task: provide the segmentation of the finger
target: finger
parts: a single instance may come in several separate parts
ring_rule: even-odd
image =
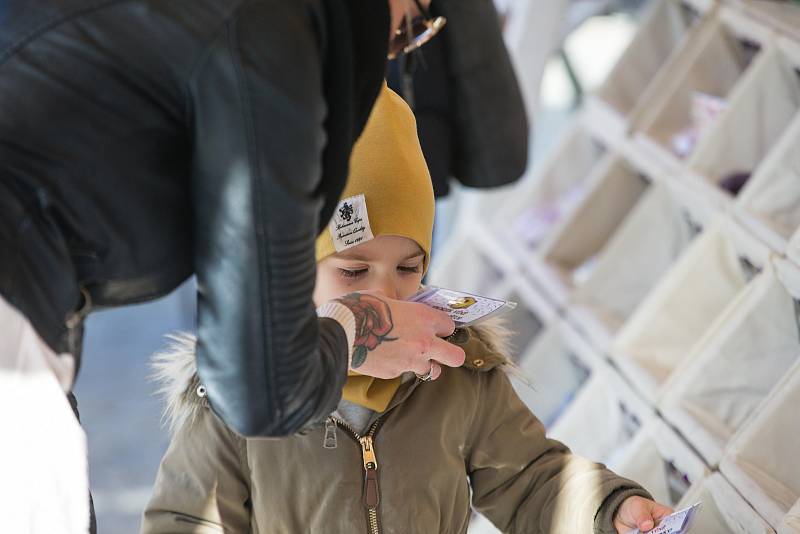
[[[432,367],[433,362],[429,358],[428,354],[416,355],[411,363],[411,371],[415,373],[418,376],[423,376],[427,375],[430,371]]]
[[[437,363],[432,361],[431,362],[431,380],[434,381],[438,379],[441,375],[443,371],[442,367]]]
[[[654,503],[652,510],[652,517],[657,521],[655,522],[660,522],[664,518],[672,514],[675,511],[671,508],[658,503]]]
[[[648,532],[655,527],[655,522],[652,518],[642,519],[636,522],[640,531],[644,532]]]
[[[461,347],[451,344],[437,337],[432,346],[426,354],[426,357],[443,365],[451,367],[460,367],[465,362],[465,352]]]
[[[643,532],[647,532],[651,530],[655,527],[656,523],[653,512],[653,508],[648,504],[655,504],[643,500],[634,507],[631,511],[636,526]]]
[[[430,323],[433,328],[433,333],[438,337],[446,337],[452,334],[455,330],[455,324],[452,319],[447,313],[427,307],[423,304],[419,305],[426,308]]]

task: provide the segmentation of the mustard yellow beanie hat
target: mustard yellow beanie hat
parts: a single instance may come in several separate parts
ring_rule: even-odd
[[[321,233],[316,242],[316,261],[381,235],[392,235],[406,237],[415,241],[425,253],[424,269],[429,265],[434,215],[434,198],[431,178],[419,142],[414,115],[408,104],[384,84],[362,135],[354,146],[351,157],[348,181],[329,227]]]
[[[347,185],[328,228],[321,233],[316,242],[316,260],[320,261],[331,255],[381,235],[392,235],[410,238],[418,244],[425,253],[424,270],[429,266],[434,214],[434,196],[430,175],[419,143],[414,115],[406,103],[384,84],[362,135],[353,148]],[[344,399],[378,412],[385,410],[401,383],[400,377],[386,380],[361,375],[351,370],[342,392]]]

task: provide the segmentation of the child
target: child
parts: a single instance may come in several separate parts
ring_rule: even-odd
[[[209,408],[205,392],[194,373],[193,339],[182,338],[171,352],[158,356],[157,365],[168,399],[167,414],[175,435],[158,473],[153,496],[144,514],[143,532],[326,533],[466,533],[472,506],[505,532],[582,534],[626,532],[638,526],[647,531],[670,510],[651,501],[642,487],[572,453],[561,443],[546,438],[543,427],[518,398],[504,372],[508,362],[503,330],[486,326],[457,331],[452,340],[463,347],[467,356],[463,367],[435,372],[432,382],[410,373],[388,381],[350,373],[338,411],[303,434],[280,439],[244,439],[225,427]],[[413,114],[397,95],[384,88],[364,133],[354,149],[348,185],[331,226],[318,238],[316,303],[358,291],[373,292],[347,298],[354,309],[360,300],[370,300],[379,310],[382,295],[405,300],[417,291],[429,261],[434,202],[430,179],[418,144]],[[378,313],[358,323],[355,347],[391,342],[391,318]]]

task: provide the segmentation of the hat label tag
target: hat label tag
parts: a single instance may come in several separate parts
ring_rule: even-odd
[[[342,200],[337,206],[333,216],[329,224],[329,228],[335,249],[339,252],[361,244],[374,238],[369,221],[366,202],[364,194],[359,194]]]

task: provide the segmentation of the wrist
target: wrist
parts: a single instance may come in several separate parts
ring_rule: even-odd
[[[333,300],[328,302],[317,308],[317,315],[320,317],[326,317],[335,320],[341,325],[345,332],[347,340],[347,355],[348,369],[350,366],[350,362],[352,361],[353,347],[355,340],[355,333],[356,323],[354,314],[349,308],[337,300]]]

